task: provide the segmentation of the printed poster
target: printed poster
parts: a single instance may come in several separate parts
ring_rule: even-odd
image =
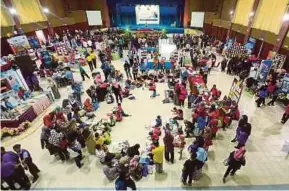
[[[289,73],[286,73],[283,78],[282,88],[282,92],[288,93],[289,95]]]
[[[269,73],[270,70],[272,66],[272,60],[263,60],[261,63],[260,67],[259,68],[257,79],[257,80],[261,82],[265,82]]]
[[[12,49],[12,51],[16,54],[23,52],[25,52],[29,49],[31,49],[31,47],[27,38],[25,35],[20,35],[22,36],[17,36],[7,39],[7,41]]]

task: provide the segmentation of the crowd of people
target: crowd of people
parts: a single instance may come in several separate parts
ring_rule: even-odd
[[[68,43],[70,47],[74,48],[82,46],[85,50],[84,55],[86,60],[76,59],[74,63],[69,64],[78,68],[84,82],[86,78],[93,79],[94,84],[85,90],[88,97],[83,101],[83,91],[82,83],[76,81],[72,69],[68,66],[64,66],[64,77],[71,90],[67,99],[64,99],[61,107],[57,107],[43,117],[43,126],[40,137],[42,149],[47,149],[50,155],[58,156],[62,162],[73,159],[78,169],[83,167],[83,147],[90,154],[95,156],[101,164],[104,175],[110,180],[115,180],[115,188],[120,191],[129,188],[136,190],[135,182],[151,173],[150,167],[154,165],[157,173],[164,173],[163,166],[164,159],[169,162],[174,163],[175,159],[175,147],[179,150],[181,160],[186,143],[185,137],[194,137],[193,143],[188,146],[189,159],[184,162],[181,175],[183,184],[191,186],[193,181],[200,180],[203,167],[208,159],[208,151],[214,140],[218,138],[219,129],[225,130],[231,125],[233,120],[239,121],[232,142],[237,142],[235,148],[224,162],[227,167],[222,180],[225,184],[228,174],[234,175],[240,168],[246,164],[246,144],[251,134],[251,126],[247,115],[240,115],[238,103],[225,95],[221,99],[221,92],[215,84],[209,91],[206,85],[211,68],[216,67],[216,52],[212,51],[212,39],[206,35],[200,36],[185,35],[181,36],[176,35],[172,38],[180,53],[179,59],[171,58],[172,68],[164,70],[164,65],[157,52],[152,52],[150,57],[154,58],[155,69],[151,71],[143,70],[144,59],[139,57],[137,50],[142,47],[151,46],[157,46],[156,39],[139,39],[135,37],[126,38],[119,30],[110,30],[105,34],[98,32],[83,31],[66,32],[62,36],[57,36],[56,40]],[[110,132],[112,127],[123,120],[123,117],[129,117],[122,107],[123,98],[135,99],[132,93],[134,88],[146,88],[152,92],[151,98],[157,97],[157,83],[168,83],[168,88],[164,103],[174,103],[170,122],[163,123],[161,116],[157,116],[155,123],[150,129],[149,136],[150,143],[145,156],[140,150],[142,146],[138,144],[131,146],[126,142],[122,144],[121,148],[118,152],[110,151],[109,146],[112,142]],[[15,181],[24,189],[29,189],[31,184],[23,169],[27,168],[33,176],[33,183],[37,180],[40,171],[32,161],[30,153],[19,145],[14,145],[15,153],[1,148],[1,172],[4,181],[9,185],[10,189],[15,189]],[[223,72],[227,66],[227,74],[239,75],[242,81],[247,77],[248,66],[245,60],[232,58],[228,63],[224,58],[221,62],[221,69]],[[267,84],[258,89],[258,95],[257,106],[265,105],[265,100],[271,93],[272,99],[267,105],[274,105],[279,87],[274,77]],[[108,105],[116,102],[116,106],[106,119],[97,123],[84,121],[83,118],[93,119],[101,101],[106,101]],[[120,71],[115,69],[112,61],[111,50],[116,48],[119,52],[121,57],[126,57],[123,64],[125,75]],[[204,82],[203,87],[193,83],[189,80],[198,73]],[[191,118],[184,118],[185,101],[188,103],[188,107],[192,112]],[[95,42],[105,41],[106,46],[105,50],[96,50]],[[59,79],[52,74],[52,78],[49,78],[50,86],[56,87]],[[289,119],[289,105],[282,118],[282,124]],[[87,63],[91,71],[90,75],[82,66]],[[186,56],[188,52],[190,56],[189,64],[186,63]],[[104,78],[100,72],[95,70],[97,67],[101,68]],[[128,54],[124,56],[123,49],[128,49]],[[162,141],[159,140],[163,131],[164,136]],[[53,73],[57,73],[55,69],[49,68]],[[181,122],[186,126],[182,130]],[[53,92],[56,96],[57,88]],[[218,48],[223,46],[219,43]]]

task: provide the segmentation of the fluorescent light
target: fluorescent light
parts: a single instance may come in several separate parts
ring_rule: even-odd
[[[47,8],[43,8],[44,13],[49,13],[49,9]]]
[[[15,8],[10,8],[9,10],[12,15],[17,14],[17,12]]]

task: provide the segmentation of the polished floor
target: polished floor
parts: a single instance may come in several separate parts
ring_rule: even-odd
[[[233,177],[227,177],[227,184],[223,184],[222,177],[226,169],[222,161],[227,158],[229,153],[233,150],[235,145],[229,141],[235,136],[236,122],[234,122],[229,130],[225,131],[220,130],[213,146],[210,147],[209,154],[209,158],[204,168],[202,177],[200,181],[194,183],[193,185],[203,189],[243,189],[247,190],[252,189],[289,189],[289,156],[281,150],[285,140],[289,140],[289,123],[282,125],[280,119],[284,109],[277,104],[273,107],[266,107],[258,108],[255,106],[254,97],[250,96],[244,91],[240,103],[241,114],[245,114],[249,116],[249,120],[252,124],[252,132],[246,147],[248,152],[246,154],[247,164]],[[80,170],[76,167],[73,161],[63,163],[52,156],[50,156],[47,150],[41,150],[40,141],[40,135],[42,123],[42,117],[39,120],[34,122],[33,126],[20,136],[3,142],[8,151],[16,142],[20,144],[31,152],[34,161],[41,170],[41,178],[32,186],[36,189],[68,189],[72,190],[93,189],[114,189],[114,182],[108,181],[102,172],[101,166],[94,156],[89,155],[85,151],[84,166]],[[128,140],[131,145],[137,143],[143,147],[148,133],[145,126],[153,121],[157,115],[161,115],[165,119],[171,115],[172,104],[161,104],[164,97],[164,91],[167,87],[166,84],[157,84],[157,90],[160,96],[154,99],[149,98],[151,93],[146,89],[137,89],[132,92],[137,98],[133,101],[125,99],[123,105],[124,110],[132,116],[123,120],[114,127],[112,131],[112,140],[117,141]],[[175,164],[164,163],[164,174],[154,174],[142,179],[136,183],[138,189],[146,190],[181,190],[180,177],[183,163],[189,156],[185,150],[183,160],[176,160]],[[220,72],[217,68],[212,70],[208,78],[208,86],[210,89],[214,83],[222,91],[223,95],[227,94],[233,81],[233,77]],[[101,103],[96,115],[100,118],[110,111],[114,105],[109,105],[105,103]],[[67,97],[67,91],[64,87],[61,91],[62,99]],[[114,61],[116,68],[123,68],[120,61]],[[92,81],[86,80],[83,86],[87,87],[92,84]],[[190,110],[185,110],[185,117],[190,118],[191,114]],[[48,111],[61,103],[61,99],[48,109]],[[186,139],[187,146],[193,141],[190,139]]]

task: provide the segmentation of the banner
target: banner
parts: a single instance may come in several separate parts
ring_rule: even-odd
[[[250,53],[252,52],[254,48],[256,43],[256,39],[255,39],[251,37],[250,37],[247,43],[245,45],[246,50],[247,48],[248,54],[252,54]]]
[[[232,85],[230,89],[228,97],[232,99],[231,100],[236,102],[237,104],[239,101],[242,93],[243,87],[243,86],[241,82],[235,78],[234,79]]]
[[[17,36],[7,39],[7,41],[12,49],[12,51],[16,54],[23,52],[25,52],[29,49],[31,48],[31,47],[27,38],[25,35],[20,35],[22,36]]]
[[[287,93],[289,94],[289,73],[286,73],[283,78],[282,89],[281,87],[282,92]]]
[[[136,20],[137,24],[159,24],[160,18],[159,9],[159,5],[136,5],[135,8],[136,16]]]
[[[270,70],[272,66],[272,60],[263,60],[261,63],[260,67],[259,68],[257,79],[257,80],[261,82],[265,82],[267,78],[267,74],[268,75]]]

